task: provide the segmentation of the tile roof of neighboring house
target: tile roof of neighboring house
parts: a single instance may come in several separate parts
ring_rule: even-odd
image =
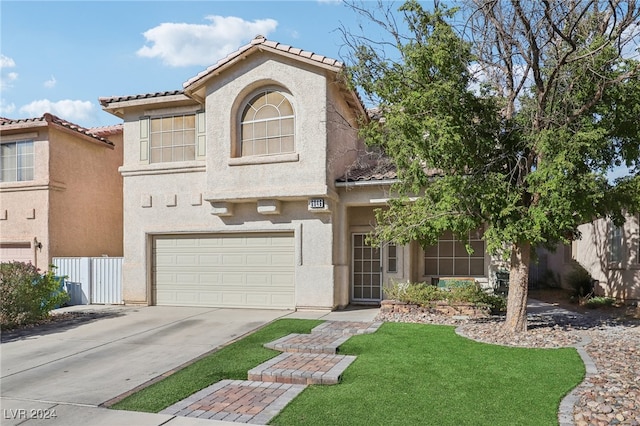
[[[396,166],[387,161],[382,161],[374,164],[356,167],[350,169],[341,177],[337,179],[337,182],[371,182],[397,180],[397,175]]]
[[[0,130],[5,126],[18,125],[23,125],[26,127],[30,124],[51,123],[66,128],[83,135],[90,137],[108,145],[113,146],[114,144],[107,139],[93,132],[89,129],[83,127],[58,117],[49,113],[45,113],[42,117],[19,119],[12,119],[2,118],[0,121]]]
[[[109,103],[142,99],[154,98],[184,94],[184,90],[175,90],[171,91],[168,91],[151,93],[134,95],[124,96],[100,97],[99,101],[102,106],[107,106]]]
[[[263,35],[257,35],[254,39],[234,52],[231,53],[224,58],[220,60],[215,64],[209,67],[184,83],[182,87],[186,88],[191,85],[204,78],[233,60],[235,58],[241,55],[255,46],[262,46],[273,49],[277,51],[308,59],[328,66],[333,67],[337,70],[343,68],[343,63],[337,60],[287,45],[282,44],[277,42],[268,40]]]
[[[123,132],[123,124],[118,124],[114,125],[96,127],[93,127],[88,129],[90,132],[98,136],[107,137],[113,135],[118,134]]]

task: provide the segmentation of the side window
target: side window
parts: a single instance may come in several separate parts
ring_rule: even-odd
[[[389,243],[387,246],[387,272],[392,273],[396,273],[398,265],[398,258],[397,247],[395,243]]]
[[[608,259],[609,263],[618,264],[623,262],[624,247],[623,246],[623,226],[617,226],[612,223],[611,222],[609,232],[609,248]]]
[[[237,155],[242,157],[270,155],[288,153],[293,153],[295,149],[294,121],[295,117],[293,107],[288,95],[281,91],[275,90],[263,90],[252,96],[241,111],[240,122],[240,137]]]
[[[140,162],[145,163],[163,163],[195,160],[204,158],[206,145],[205,140],[205,132],[204,113],[189,114],[155,117],[144,117],[140,119]]]
[[[30,181],[34,179],[34,146],[33,141],[22,141],[20,142],[5,143],[0,146],[0,182]]]

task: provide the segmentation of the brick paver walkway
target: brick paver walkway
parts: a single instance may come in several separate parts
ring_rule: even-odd
[[[160,412],[161,414],[165,414],[242,423],[265,424],[301,392],[307,386],[278,383],[269,383],[258,381],[223,380],[208,387],[175,404]]]
[[[284,352],[322,353],[333,354],[337,352],[338,347],[348,340],[352,336],[348,335],[339,335],[327,333],[314,333],[310,334],[291,334],[263,345],[268,348]]]
[[[266,424],[310,384],[338,384],[343,372],[357,357],[336,354],[338,347],[353,335],[375,332],[382,323],[328,321],[313,329],[309,335],[292,334],[265,344],[265,347],[282,351],[283,353],[248,371],[248,380],[224,380],[214,384],[165,409],[161,413],[166,414],[241,423]]]
[[[298,384],[322,384],[329,385],[339,383],[341,375],[346,369],[357,357],[353,356],[307,353],[284,353],[260,365],[249,371],[248,375],[250,380],[260,380],[266,382],[274,382]]]

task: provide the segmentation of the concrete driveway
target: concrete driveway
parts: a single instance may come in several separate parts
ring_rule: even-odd
[[[22,413],[16,410],[49,407],[53,404],[95,407],[193,359],[250,332],[279,317],[290,315],[292,311],[172,307],[87,306],[72,309],[95,312],[93,319],[61,327],[48,327],[43,331],[16,336],[5,332],[1,347],[1,373],[0,388],[2,399],[1,424],[21,424]],[[59,405],[57,423],[66,424],[59,414],[65,410]]]

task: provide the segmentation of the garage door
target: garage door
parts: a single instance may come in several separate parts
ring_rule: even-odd
[[[33,250],[30,243],[26,242],[27,243],[0,243],[0,261],[5,262],[16,261],[28,263],[33,263]]]
[[[294,308],[294,243],[293,234],[233,234],[217,235],[159,236],[154,239],[154,284],[157,305],[224,307],[283,308],[288,309]]]

